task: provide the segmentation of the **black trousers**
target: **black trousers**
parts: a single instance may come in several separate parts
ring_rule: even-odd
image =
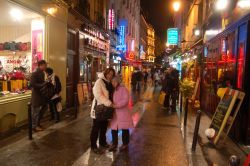
[[[170,98],[172,101],[171,109],[175,110],[176,109],[176,105],[178,94],[177,92],[173,91],[171,92],[167,92],[165,98],[164,103],[164,107],[169,108],[170,106]]]
[[[91,148],[94,149],[92,148],[97,148],[97,141],[99,137],[99,144],[102,146],[107,145],[106,138],[106,133],[108,125],[108,121],[98,121],[95,119],[94,118],[93,123],[90,137],[91,143]]]
[[[49,102],[49,106],[51,115],[51,119],[60,120],[59,112],[57,110],[56,104],[59,103],[55,100],[53,100]]]
[[[130,137],[129,130],[127,129],[123,129],[122,132],[122,139],[123,145],[128,145],[129,143]],[[112,137],[113,145],[118,145],[118,130],[112,130]]]

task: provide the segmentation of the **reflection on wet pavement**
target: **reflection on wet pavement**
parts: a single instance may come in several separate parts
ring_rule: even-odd
[[[164,165],[187,165],[187,160],[178,122],[177,114],[170,114],[161,110],[157,100],[158,93],[155,93],[153,87],[149,87],[143,94],[135,93],[131,93],[130,108],[133,113],[133,120],[136,128],[131,131],[132,136],[128,152],[117,152],[115,153],[107,152],[103,155],[99,155],[93,154],[90,150],[89,135],[91,127],[91,120],[87,115],[87,118],[81,117],[76,120],[67,123],[63,122],[54,126],[39,134],[35,134],[35,139],[32,141],[28,141],[27,138],[21,140],[0,149],[0,165],[3,166],[15,165],[22,166],[36,165],[41,166],[67,166],[72,165],[77,166],[92,165],[96,166],[111,165],[117,165],[121,166],[126,165],[140,165],[144,166],[151,165],[159,166]],[[109,143],[111,141],[111,135],[109,130],[107,134]],[[84,110],[84,114],[88,114],[88,110]]]

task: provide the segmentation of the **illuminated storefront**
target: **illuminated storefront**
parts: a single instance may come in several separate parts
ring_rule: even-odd
[[[63,103],[65,100],[65,92],[66,94],[65,86],[66,68],[65,64],[66,50],[65,46],[66,44],[66,25],[67,7],[62,4],[59,8],[56,4],[37,1],[28,2],[26,1],[19,2],[18,0],[12,1],[0,0],[0,9],[1,13],[0,18],[0,134],[10,128],[21,125],[27,118],[27,104],[30,100],[31,95],[29,79],[31,74],[37,67],[37,62],[40,60],[45,59],[61,79],[63,87],[62,91]],[[57,66],[61,66],[59,70]]]

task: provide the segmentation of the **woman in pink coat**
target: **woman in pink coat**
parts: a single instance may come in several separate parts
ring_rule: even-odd
[[[115,112],[113,118],[110,123],[110,127],[112,131],[112,135],[113,145],[111,146],[110,151],[114,151],[117,149],[118,143],[118,130],[122,130],[122,138],[123,144],[120,149],[121,150],[123,150],[127,148],[129,143],[129,136],[130,138],[129,129],[134,127],[133,126],[132,114],[128,107],[129,99],[129,93],[126,87],[122,85],[121,84],[121,79],[118,77],[116,77],[112,79],[112,84],[115,89],[115,91],[113,97],[113,105],[114,103]]]

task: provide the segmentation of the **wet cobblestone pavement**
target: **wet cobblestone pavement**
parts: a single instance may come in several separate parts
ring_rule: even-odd
[[[133,165],[134,166],[184,166],[188,164],[179,124],[177,115],[174,113],[164,112],[157,103],[157,93],[154,93],[154,88],[148,88],[146,92],[142,95],[132,95],[130,105],[133,112],[133,118],[136,128],[131,131],[132,135],[130,145],[128,151],[115,153],[107,152],[102,156],[94,154],[90,151],[89,135],[91,126],[91,120],[88,116],[88,109],[81,112],[82,115],[77,120],[69,121],[64,121],[48,128],[43,132],[34,134],[34,141],[29,141],[26,137],[4,147],[0,148],[0,166],[48,166],[83,166],[87,165],[100,166],[108,165],[121,166]],[[109,142],[111,141],[110,132],[107,134]]]

